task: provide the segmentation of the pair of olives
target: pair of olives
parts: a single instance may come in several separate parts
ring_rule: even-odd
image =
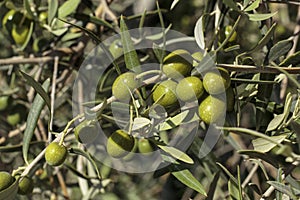
[[[134,152],[138,149],[140,153],[148,155],[152,154],[153,150],[153,145],[151,141],[149,139],[143,138],[138,139],[130,135],[126,132],[122,130],[117,130],[110,135],[107,141],[106,148],[107,152],[111,157],[118,158],[123,158],[128,161],[131,157],[129,153]]]
[[[32,193],[34,186],[32,178],[28,176],[24,176],[19,178],[18,189],[18,194],[22,195],[26,195]],[[1,171],[0,174],[0,192],[6,189],[12,185],[14,183],[15,179],[10,173],[3,171]]]
[[[191,76],[184,78],[177,83],[174,81],[169,79],[160,83],[154,88],[153,95],[153,100],[159,104],[165,107],[169,107],[177,103],[178,99],[179,99],[184,102],[196,101],[203,95],[204,91],[202,82],[198,77],[194,76]]]

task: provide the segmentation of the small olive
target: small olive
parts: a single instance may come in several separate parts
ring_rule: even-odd
[[[179,99],[185,102],[194,101],[198,100],[204,92],[203,86],[201,81],[198,77],[194,76],[189,76],[191,77],[187,77],[179,81],[176,88],[176,94]]]
[[[108,138],[106,147],[107,153],[111,156],[115,158],[120,158],[125,156],[130,152],[131,152],[134,146],[134,142],[135,142],[133,137],[122,130],[118,130],[113,133],[112,133],[110,137]]]
[[[81,143],[92,143],[96,138],[98,134],[98,129],[94,121],[88,120],[86,120],[82,122],[74,129],[74,133],[77,140],[78,141]]]
[[[135,89],[139,87],[139,84],[137,80],[136,81],[136,77],[135,73],[131,72],[127,72],[118,76],[116,80],[114,82],[112,86],[112,93],[115,97],[117,99],[120,101],[126,102],[130,101],[131,97],[131,94],[134,90]]]
[[[177,103],[176,90],[177,83],[174,81],[170,80],[166,80],[154,86],[153,97],[153,101],[156,102],[162,106],[167,107],[171,106]]]
[[[140,153],[148,155],[151,155],[153,152],[153,147],[149,139],[141,138],[140,140],[139,138],[138,144],[138,148]]]
[[[7,96],[1,96],[0,99],[0,111],[1,111],[6,109],[8,105],[8,101],[9,97]]]
[[[206,124],[217,123],[221,120],[225,118],[226,110],[226,102],[220,98],[213,96],[210,95],[204,99],[200,104],[199,109],[199,115],[200,117]]]
[[[23,176],[25,177],[21,177],[19,182],[18,189],[18,194],[25,195],[32,193],[32,192],[34,188],[34,186],[32,178],[31,178],[27,176]]]
[[[230,86],[231,82],[231,80],[229,74],[226,70],[222,68],[218,68],[218,70],[212,71],[207,72],[204,76],[203,79],[203,85],[205,90],[210,94],[219,94],[225,92],[228,87]]]
[[[14,179],[11,175],[10,173],[4,171],[0,171],[0,191],[4,190],[10,186],[14,181]]]
[[[121,40],[117,39],[118,40],[114,40],[109,47],[109,50],[113,57],[116,59],[123,55],[123,49],[122,45]]]
[[[170,78],[177,79],[190,75],[190,74],[192,67],[193,59],[189,52],[185,50],[181,49],[179,49],[172,52],[165,57],[163,61],[163,65],[162,69],[164,74],[168,77]]]
[[[46,161],[49,165],[54,166],[58,166],[62,164],[63,164],[66,159],[68,154],[67,149],[65,146],[61,145],[57,142],[52,142],[46,147],[45,156]]]

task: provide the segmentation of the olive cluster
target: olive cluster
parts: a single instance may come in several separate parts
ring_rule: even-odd
[[[201,120],[207,124],[216,123],[221,119],[225,117],[226,110],[233,109],[233,89],[230,87],[231,81],[229,73],[224,68],[218,68],[207,70],[202,74],[191,75],[194,68],[193,62],[200,62],[202,54],[198,52],[192,55],[187,51],[182,49],[178,49],[168,54],[163,60],[162,71],[163,74],[161,82],[153,85],[152,89],[147,91],[152,100],[146,102],[151,102],[148,108],[154,105],[159,105],[167,109],[179,106],[179,102],[184,104],[192,102],[200,103],[198,110],[198,114]],[[106,146],[106,150],[109,155],[115,158],[131,159],[133,153],[138,152],[149,155],[154,152],[156,142],[144,137],[140,135],[136,137],[124,130],[119,129],[112,133],[108,138]],[[128,103],[135,99],[137,92],[146,83],[134,72],[128,71],[119,75],[112,84],[112,94],[117,101],[124,103]],[[96,126],[97,120],[85,120],[75,127],[74,133],[77,140],[82,143],[90,143],[96,138],[98,132]],[[114,42],[112,46],[118,49],[121,47]],[[118,57],[120,52],[115,52],[114,57]],[[57,164],[49,161],[48,161],[52,166]],[[147,117],[147,113],[142,115]],[[66,150],[61,150],[65,152]]]
[[[31,194],[34,188],[33,180],[31,177],[27,176],[20,177],[19,175],[13,176],[9,173],[5,171],[0,171],[0,192],[5,190],[8,189],[16,180],[18,183],[18,194],[22,195],[26,195]]]

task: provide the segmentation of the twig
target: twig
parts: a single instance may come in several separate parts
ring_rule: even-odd
[[[56,85],[57,73],[58,69],[59,57],[56,56],[54,61],[54,65],[52,81],[51,92],[51,108],[50,115],[51,115],[50,117],[49,128],[52,132],[53,127],[53,123],[54,113],[55,109],[54,111],[55,105],[54,107],[55,99]],[[51,135],[52,135],[50,131],[49,132],[48,137],[48,141],[51,141]]]
[[[10,58],[0,59],[0,66],[2,65],[19,64],[43,64],[52,61],[54,58],[50,56],[39,57],[25,58],[22,56],[18,57],[14,57]]]
[[[266,66],[262,67],[246,65],[225,64],[224,64],[215,64],[219,67],[221,67],[226,69],[229,71],[243,72],[254,73],[269,73],[278,74],[282,73],[280,70],[274,67],[270,66]],[[300,67],[281,67],[280,69],[284,70],[289,73],[292,74],[300,74]]]

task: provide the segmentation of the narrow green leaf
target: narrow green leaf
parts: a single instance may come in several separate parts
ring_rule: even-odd
[[[239,200],[240,200],[239,195],[239,190],[237,185],[231,180],[229,180],[228,183],[228,191],[230,195],[232,198],[232,199]]]
[[[126,67],[126,68],[130,70],[133,70],[138,73],[141,72],[140,64],[138,56],[133,44],[131,37],[125,22],[123,16],[121,16],[120,23],[120,28],[121,32],[120,32],[122,44],[123,46],[124,56]]]
[[[251,51],[247,53],[253,53],[259,50],[265,46],[270,40],[273,36],[273,34],[275,30],[277,24],[275,22],[270,28],[266,34],[264,36],[252,50],[249,50]]]
[[[216,190],[218,181],[220,176],[220,171],[218,171],[214,176],[214,177],[211,183],[210,182],[209,190],[207,194],[207,196],[206,200],[212,200],[214,199],[214,195]]]
[[[79,0],[70,0],[66,1],[59,7],[58,12],[58,16],[59,18],[63,18],[69,15],[75,11],[76,11],[76,10],[78,6],[81,1]]]
[[[207,196],[207,195],[203,186],[202,185],[193,175],[188,169],[182,169],[184,170],[175,171],[171,172],[174,177],[175,177],[181,182],[190,188],[193,189],[201,194],[205,196]]]
[[[284,59],[279,65],[280,66],[284,66],[295,65],[300,63],[300,51],[298,51],[293,54]]]
[[[296,196],[300,195],[300,190],[296,189],[297,188],[292,188],[292,187],[276,181],[267,181],[267,183],[274,187],[277,190],[287,195],[294,200],[296,200],[299,198]]]
[[[293,41],[288,39],[289,40],[284,40],[280,41],[277,43],[271,48],[268,56],[269,62],[277,60],[279,57],[284,55],[289,52],[293,45]]]
[[[92,156],[87,152],[84,151],[78,148],[71,148],[69,152],[72,153],[83,156],[89,160],[93,166],[96,171],[97,175],[99,179],[99,180],[103,180],[102,179],[100,172],[96,163]]]
[[[259,159],[260,159],[271,164],[272,165],[277,168],[277,166],[278,168],[280,163],[273,157],[265,153],[259,151],[251,150],[239,150],[238,153],[241,154],[247,155],[252,158]]]
[[[28,0],[24,0],[24,7],[27,13],[25,13],[29,15],[29,18],[34,19],[35,18],[34,14],[31,9],[30,1]]]
[[[282,123],[285,117],[285,115],[283,114],[278,114],[280,115],[276,115],[270,122],[267,128],[267,131],[271,131],[277,129],[277,127],[279,127]]]
[[[6,189],[1,191],[0,194],[0,199],[11,200],[15,200],[16,198],[17,193],[18,189],[18,180],[15,180],[13,184],[9,187]]]
[[[21,75],[25,78],[28,84],[33,87],[38,94],[42,97],[46,104],[50,112],[51,109],[51,106],[50,99],[47,93],[40,84],[41,83],[36,82],[33,78],[24,72],[22,71],[20,71]],[[50,84],[50,80],[48,80],[49,82]]]
[[[253,147],[254,145],[254,150],[259,151],[264,153],[269,151],[276,146],[276,144],[262,138],[258,138],[254,140],[252,140]],[[278,143],[280,143],[288,136],[285,134],[283,134],[281,135],[268,137],[272,140],[273,140]]]
[[[160,124],[159,125],[159,129],[160,131],[167,130],[171,129],[181,124],[181,121],[182,123],[184,119],[188,116],[189,112],[188,110],[185,111],[180,113],[176,115],[175,116],[168,119],[164,122]]]
[[[230,170],[226,170],[228,169],[220,163],[217,162],[216,164],[226,173],[236,186],[238,186],[238,180],[228,171]]]
[[[112,25],[108,22],[102,19],[92,16],[82,13],[75,13],[74,16],[75,19],[80,20],[81,20],[86,23],[89,22],[93,23],[97,25],[108,27],[108,28],[113,29],[113,25]]]
[[[168,146],[158,145],[159,149],[160,147],[161,149],[175,158],[189,164],[193,164],[194,163],[193,159],[188,156],[188,155],[181,151],[173,147]]]
[[[23,141],[23,147],[22,149],[23,153],[23,157],[26,163],[28,163],[27,156],[28,158],[28,152],[31,140],[35,129],[41,112],[45,104],[45,102],[43,98],[38,94],[35,97],[28,115],[26,122],[26,128],[24,132]],[[42,86],[43,90],[48,90],[50,85],[50,79],[47,79],[43,84]]]
[[[254,10],[259,7],[260,1],[262,0],[256,0],[244,10],[246,12]]]
[[[261,21],[266,20],[272,17],[278,13],[276,12],[272,13],[268,13],[258,14],[259,13],[253,14],[246,14],[249,16],[249,20],[254,21]]]
[[[57,13],[58,7],[58,0],[48,0],[48,25],[51,25],[52,22]]]

